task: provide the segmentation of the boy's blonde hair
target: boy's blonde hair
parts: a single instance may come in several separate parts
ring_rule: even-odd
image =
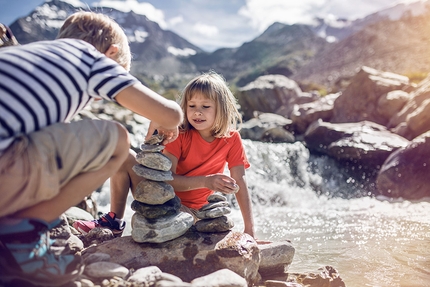
[[[57,38],[74,38],[83,40],[93,45],[96,49],[102,53],[105,53],[111,45],[116,45],[118,48],[118,52],[114,59],[117,62],[128,71],[130,70],[131,60],[131,54],[129,44],[126,36],[122,28],[112,19],[105,15],[100,13],[80,11],[69,16],[61,27]]]
[[[180,104],[186,116],[188,101],[192,98],[195,93],[199,93],[209,99],[213,100],[216,104],[216,114],[214,123],[212,127],[212,135],[217,138],[230,137],[230,131],[241,129],[236,125],[242,123],[242,119],[236,105],[236,100],[229,88],[224,78],[215,72],[211,71],[211,72],[200,75],[191,80],[184,89],[181,96],[181,102]],[[182,128],[185,131],[189,130],[193,128],[185,115]]]

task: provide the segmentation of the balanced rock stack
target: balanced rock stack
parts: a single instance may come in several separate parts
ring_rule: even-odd
[[[161,152],[165,147],[160,144],[163,140],[163,136],[155,135],[141,146],[141,150],[136,156],[136,160],[139,164],[133,166],[133,171],[143,178],[136,189],[131,207],[135,212],[131,219],[132,237],[135,242],[142,243],[146,242],[151,243],[162,243],[179,237],[185,233],[193,224],[194,220],[193,216],[187,213],[179,211],[181,204],[180,200],[175,194],[173,187],[164,181],[174,180],[170,170],[172,165],[170,159]]]
[[[209,203],[205,205],[196,213],[196,217],[200,219],[195,224],[196,229],[200,232],[222,232],[230,230],[234,227],[234,223],[229,217],[225,216],[231,212],[231,210],[226,197],[218,193],[214,193],[207,198]]]

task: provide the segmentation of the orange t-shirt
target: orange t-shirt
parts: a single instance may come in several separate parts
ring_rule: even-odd
[[[187,132],[182,132],[175,141],[166,145],[165,150],[175,156],[178,160],[176,174],[184,176],[199,176],[219,173],[223,173],[227,162],[229,170],[235,166],[243,165],[246,168],[250,167],[242,143],[240,135],[237,131],[231,132],[231,137],[227,138],[217,138],[211,143],[205,141],[200,135],[197,130],[192,129]],[[207,197],[214,192],[206,187],[188,191],[175,191],[176,195],[181,199],[181,203],[189,208],[199,209],[207,203]]]

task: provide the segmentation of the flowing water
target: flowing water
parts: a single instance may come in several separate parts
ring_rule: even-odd
[[[244,145],[252,166],[247,171],[247,181],[253,200],[254,216],[258,238],[275,241],[289,239],[295,248],[295,255],[289,272],[315,272],[318,268],[329,265],[337,269],[347,287],[360,286],[430,286],[430,200],[414,202],[400,200],[396,201],[374,197],[370,192],[372,185],[368,185],[364,174],[360,182],[351,177],[330,158],[323,156],[312,156],[302,143],[286,144],[263,143],[244,140]],[[236,225],[233,229],[242,231],[243,225],[235,199],[230,198],[233,208],[232,216]],[[109,209],[109,195],[108,186],[104,187],[97,200],[102,211]],[[128,204],[126,218],[128,223],[133,213]],[[130,234],[129,224],[124,234]]]

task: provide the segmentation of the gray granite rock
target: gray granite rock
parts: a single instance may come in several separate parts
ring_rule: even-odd
[[[135,192],[133,193],[134,199],[140,202],[153,205],[162,204],[175,197],[175,193],[173,187],[169,184],[165,182],[159,181],[154,181],[143,179],[137,186]]]
[[[158,267],[154,266],[150,266],[148,267],[144,267],[137,270],[129,277],[127,281],[136,284],[134,285],[145,286],[153,286],[161,277],[162,272]]]
[[[159,218],[165,216],[170,216],[176,214],[180,210],[181,205],[179,197],[175,196],[174,198],[170,200],[163,204],[157,205],[146,204],[138,201],[134,200],[131,205],[132,210],[149,219],[154,219]]]
[[[209,210],[199,211],[196,212],[196,217],[200,219],[207,219],[220,217],[227,214],[231,213],[231,208],[226,206],[221,206],[223,207],[216,207],[212,209]]]
[[[117,276],[121,278],[125,278],[128,275],[129,271],[127,268],[119,264],[112,262],[95,262],[86,266],[83,273],[92,278],[111,278],[115,276]]]
[[[172,163],[168,157],[163,154],[159,152],[138,152],[136,155],[136,161],[140,164],[144,166],[152,169],[164,171],[168,171],[171,169]]]
[[[190,282],[194,279],[225,268],[229,269],[246,279],[251,287],[258,279],[258,270],[260,259],[260,251],[257,244],[253,238],[246,234],[232,231],[220,233],[202,233],[197,231],[192,226],[184,235],[172,240],[165,242],[156,244],[152,243],[136,243],[131,236],[125,236],[111,240],[97,246],[90,247],[84,252],[98,252],[109,253],[111,256],[111,261],[122,265],[130,269],[137,269],[149,266],[158,266],[163,272],[172,274],[179,277],[185,282]]]
[[[153,220],[149,220],[137,212],[133,215],[131,220],[132,230],[131,234],[134,241],[140,243],[162,243],[179,237],[185,233],[194,223],[194,219],[192,215],[184,212],[178,212],[180,213],[170,216],[163,217]]]
[[[213,219],[206,219],[200,220],[195,223],[195,228],[200,232],[224,232],[230,230],[234,227],[234,221],[229,218],[225,216],[221,216]]]
[[[208,202],[213,203],[211,202],[227,201],[227,197],[226,197],[223,195],[219,193],[214,193],[210,195],[209,195],[207,199]]]
[[[137,175],[149,180],[158,181],[169,181],[173,180],[173,177],[171,171],[161,171],[152,169],[145,167],[140,164],[137,164],[132,167],[133,170]]]
[[[261,259],[259,268],[259,272],[262,277],[268,278],[275,274],[279,274],[286,273],[294,257],[295,249],[292,245],[290,241],[285,240],[283,241],[275,242],[268,244],[264,244],[258,245],[261,253]]]
[[[165,147],[164,145],[154,145],[142,144],[141,143],[140,148],[143,152],[158,152],[162,151]]]
[[[203,206],[199,209],[199,211],[203,211],[213,209],[219,207],[228,207],[229,205],[227,201],[219,201],[217,202],[211,202]]]
[[[144,144],[149,145],[157,145],[161,143],[164,139],[164,135],[156,134],[157,135],[152,135],[148,141],[147,139],[144,143]]]
[[[228,269],[222,269],[205,276],[199,277],[191,281],[191,286],[220,287],[247,287],[248,285],[247,281],[242,277],[236,273]]]
[[[99,252],[97,253],[92,253],[85,256],[84,257],[84,261],[86,265],[88,265],[95,262],[109,262],[110,260],[110,255],[105,253],[101,253]]]

